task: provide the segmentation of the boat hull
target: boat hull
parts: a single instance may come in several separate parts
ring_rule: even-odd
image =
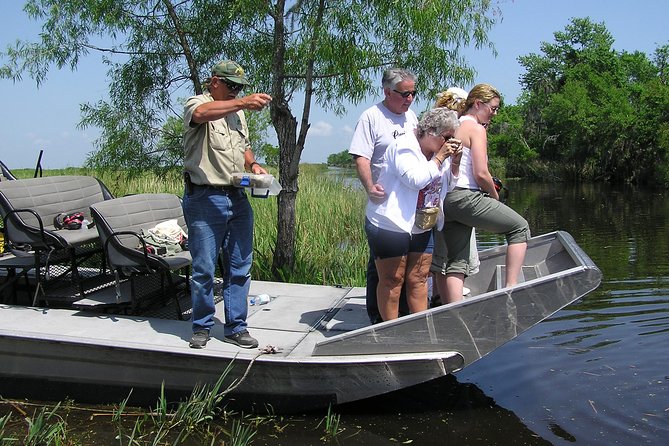
[[[290,358],[265,354],[246,355],[209,350],[175,349],[133,347],[126,345],[102,345],[63,339],[48,340],[29,336],[10,336],[4,333],[0,338],[0,375],[7,384],[12,378],[61,386],[65,397],[85,397],[88,391],[93,401],[97,401],[96,388],[112,387],[118,390],[114,395],[127,395],[130,389],[135,389],[138,398],[154,403],[163,384],[169,395],[183,396],[202,383],[213,384],[224,374],[223,389],[230,388],[229,396],[256,407],[268,405],[284,412],[305,410],[353,401],[397,390],[444,376],[461,368],[463,364],[463,357],[456,352],[416,353],[348,357]],[[5,386],[3,396],[13,392]]]
[[[503,283],[505,248],[499,247],[481,253],[481,267],[479,273],[469,278],[467,284],[475,295],[460,302],[443,306],[364,329],[352,331],[336,338],[325,340],[319,343],[314,350],[314,355],[345,354],[355,355],[443,350],[445,346],[461,354],[467,366],[598,287],[601,282],[601,272],[589,258],[583,253],[569,234],[559,231],[530,239],[525,262],[523,282],[513,287],[505,287]]]

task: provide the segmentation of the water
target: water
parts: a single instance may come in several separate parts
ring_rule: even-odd
[[[559,229],[569,232],[602,270],[604,278],[600,288],[457,374],[407,390],[336,408],[343,431],[338,437],[344,445],[448,445],[548,445],[653,445],[669,443],[669,366],[667,356],[669,340],[669,202],[665,194],[599,185],[562,185],[510,182],[510,205],[528,219],[533,233],[539,234]],[[290,420],[284,434],[274,440],[262,434],[255,444],[316,444],[323,430],[303,427],[315,425],[324,416],[320,413]],[[503,243],[500,237],[479,232],[478,241],[481,248]]]

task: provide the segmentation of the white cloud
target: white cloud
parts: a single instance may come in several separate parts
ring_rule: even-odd
[[[333,126],[325,121],[319,121],[311,125],[308,135],[313,136],[329,136],[332,134]]]
[[[30,145],[33,147],[39,147],[48,146],[52,145],[52,141],[51,139],[47,139],[33,133],[29,133],[26,135],[28,140],[30,141]]]

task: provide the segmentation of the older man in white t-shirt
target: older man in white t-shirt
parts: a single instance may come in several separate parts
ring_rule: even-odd
[[[355,159],[358,176],[371,202],[380,203],[387,198],[382,186],[377,183],[383,157],[388,146],[398,137],[414,130],[417,124],[417,115],[409,108],[416,97],[416,76],[408,70],[397,68],[391,68],[384,72],[382,80],[384,99],[363,112],[357,123],[350,146],[349,152]],[[376,297],[376,290],[378,282],[378,276],[374,260],[375,256],[370,246],[370,257],[368,262],[366,299],[367,311],[372,323],[381,322]],[[400,305],[400,313],[407,313],[405,298]],[[365,224],[366,234],[368,231],[369,223],[366,219]]]

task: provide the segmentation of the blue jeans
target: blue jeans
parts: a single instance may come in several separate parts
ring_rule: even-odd
[[[223,190],[205,186],[193,186],[191,194],[185,193],[183,199],[183,209],[188,229],[188,244],[193,260],[191,286],[192,308],[192,325],[193,331],[204,329],[209,330],[214,324],[215,307],[214,302],[214,276],[219,252],[222,257],[223,269],[222,273],[225,320],[224,331],[225,337],[247,329],[246,319],[248,314],[247,297],[250,285],[250,270],[252,265],[253,231],[253,211],[243,189]]]

